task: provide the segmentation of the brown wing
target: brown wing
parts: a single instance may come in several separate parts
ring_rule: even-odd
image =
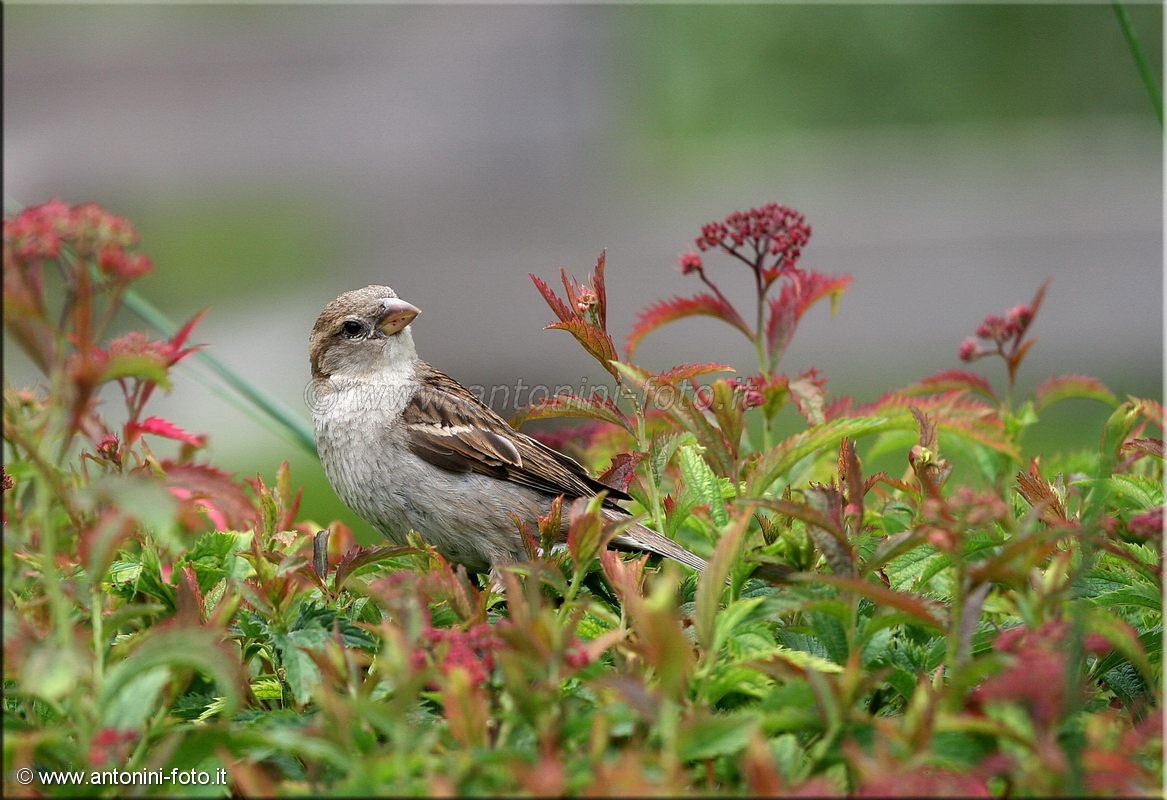
[[[564,494],[571,498],[588,496],[607,490],[609,506],[618,508],[613,501],[630,499],[627,494],[593,479],[578,462],[513,429],[508,423],[452,378],[424,362],[419,362],[417,374],[420,387],[402,414],[408,433],[408,446],[415,455],[442,469],[453,472],[474,472],[524,485],[554,495]]]

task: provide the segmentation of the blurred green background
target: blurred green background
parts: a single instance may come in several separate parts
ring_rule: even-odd
[[[424,310],[414,329],[422,355],[468,384],[596,384],[604,375],[563,335],[539,330],[551,318],[525,274],[586,273],[601,248],[609,248],[610,325],[622,342],[638,309],[658,298],[697,290],[673,266],[706,220],[774,199],[802,209],[816,230],[803,265],[856,277],[834,320],[820,309],[806,319],[782,366],[791,372],[818,365],[833,391],[867,400],[931,372],[957,366],[956,347],[984,316],[1027,300],[1044,277],[1054,281],[1034,332],[1042,338],[1023,371],[1023,390],[1054,372],[1097,374],[1117,392],[1162,397],[1162,132],[1109,5],[433,6],[71,6],[6,4],[4,8],[5,209],[58,196],[70,202],[97,201],[134,220],[158,269],[141,291],[175,319],[211,308],[195,339],[304,417],[307,331],[323,303],[342,290],[385,281]],[[211,436],[210,457],[230,469],[269,476],[284,457],[307,490],[306,512],[323,523],[337,515],[367,532],[334,498],[314,460],[225,400],[210,373],[193,366],[155,411]],[[692,320],[653,334],[638,352],[640,362],[658,369],[679,361],[722,360],[750,369],[750,345],[711,320]],[[1092,445],[1106,410],[1077,401],[1050,413],[1027,441],[1036,450]],[[1156,74],[1162,74],[1162,8],[1150,3],[1128,8]],[[732,263],[709,264],[734,299],[745,300],[752,289]],[[5,341],[6,381],[26,384],[35,376]],[[1000,385],[1004,369],[986,360],[975,366]]]

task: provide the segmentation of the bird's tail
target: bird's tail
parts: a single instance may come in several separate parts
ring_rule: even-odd
[[[626,547],[662,555],[698,571],[703,571],[706,566],[705,560],[668,538],[640,524],[634,524],[617,534],[611,542],[618,547]],[[620,518],[613,513],[610,518],[614,520]]]
[[[614,537],[612,543],[617,547],[625,547],[662,555],[700,572],[706,568],[706,561],[677,543],[658,533],[640,524],[634,524]],[[786,584],[792,570],[780,564],[761,563],[754,570],[751,576],[775,584]],[[614,520],[621,518],[615,514],[610,514],[609,519]]]

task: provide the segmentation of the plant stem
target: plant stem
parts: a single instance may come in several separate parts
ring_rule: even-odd
[[[312,455],[316,454],[314,434],[306,422],[281,403],[249,382],[220,360],[205,350],[200,350],[192,355],[208,366],[232,389],[276,424],[277,428],[291,441]],[[160,310],[132,289],[125,291],[125,305],[143,320],[167,336],[172,336],[179,328]]]
[[[651,464],[646,471],[648,479],[646,482],[650,501],[654,529],[659,532],[664,532],[664,527],[661,510],[661,505],[656,477]],[[638,447],[644,452],[650,451],[649,443],[646,439],[645,416],[641,408],[636,414],[637,439]],[[644,399],[647,403],[647,392]]]
[[[756,320],[754,342],[759,368],[759,374],[765,377],[769,374],[769,359],[766,350],[765,332],[763,326],[765,305],[764,296],[759,289],[756,313]],[[762,417],[763,450],[769,450],[772,444],[771,419],[763,407]]]
[[[1155,77],[1154,72],[1151,68],[1142,49],[1126,8],[1122,3],[1116,2],[1112,4],[1120,28],[1130,50],[1136,66],[1148,93],[1151,103],[1161,127],[1164,123],[1162,94]]]
[[[95,688],[99,688],[103,681],[104,655],[104,637],[102,613],[103,609],[102,596],[99,583],[96,576],[92,576],[93,584],[91,588],[91,621],[94,658],[94,664],[93,671]]]

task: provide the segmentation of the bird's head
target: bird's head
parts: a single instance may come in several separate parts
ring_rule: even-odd
[[[418,308],[403,300],[388,286],[371,285],[341,295],[327,304],[319,316],[311,332],[309,354],[313,378],[326,378],[336,376],[361,377],[377,373],[399,362],[417,358],[409,325],[420,312]]]

